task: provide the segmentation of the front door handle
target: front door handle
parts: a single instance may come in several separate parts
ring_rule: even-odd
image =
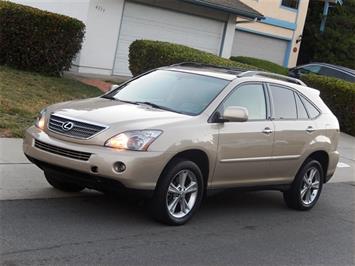
[[[315,130],[312,126],[308,126],[306,130],[308,133],[311,133],[315,131]]]
[[[272,130],[268,127],[267,127],[261,132],[268,135],[272,133]]]

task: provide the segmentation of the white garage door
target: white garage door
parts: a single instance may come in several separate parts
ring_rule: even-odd
[[[288,41],[259,35],[245,32],[237,30],[235,34],[234,39],[232,51],[232,56],[247,56],[262,59],[268,60],[278,64],[283,65],[286,52],[288,44]]]
[[[224,23],[219,21],[167,10],[134,3],[126,2],[123,15],[113,73],[117,75],[131,75],[128,66],[128,58],[129,46],[134,40],[141,39],[145,39],[165,41],[181,44],[216,54],[220,52],[221,41],[223,33]]]

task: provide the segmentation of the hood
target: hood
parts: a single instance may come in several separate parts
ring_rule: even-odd
[[[138,105],[119,102],[119,101],[102,98],[91,98],[83,100],[66,102],[52,106],[49,110],[52,113],[65,116],[69,118],[82,120],[95,123],[106,125],[114,128],[118,126],[121,128],[130,129],[134,127],[135,129],[152,128],[162,124],[183,120],[191,118],[190,116],[154,108],[147,105]]]

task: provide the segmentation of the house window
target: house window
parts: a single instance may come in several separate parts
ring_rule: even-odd
[[[289,8],[298,9],[299,4],[299,0],[282,0],[282,1],[281,5]]]

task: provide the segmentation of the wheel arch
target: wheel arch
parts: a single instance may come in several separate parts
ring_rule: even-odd
[[[302,165],[303,166],[305,162],[306,162],[310,159],[312,159],[316,160],[321,164],[323,172],[323,179],[324,183],[326,183],[326,179],[329,163],[329,156],[327,152],[323,150],[319,150],[313,152],[307,157]]]
[[[169,165],[176,159],[185,159],[189,160],[193,162],[199,167],[201,171],[203,176],[204,184],[205,188],[207,188],[210,169],[209,170],[210,165],[209,158],[206,152],[200,149],[189,149],[180,152],[176,154],[168,161],[163,170],[161,176]]]

